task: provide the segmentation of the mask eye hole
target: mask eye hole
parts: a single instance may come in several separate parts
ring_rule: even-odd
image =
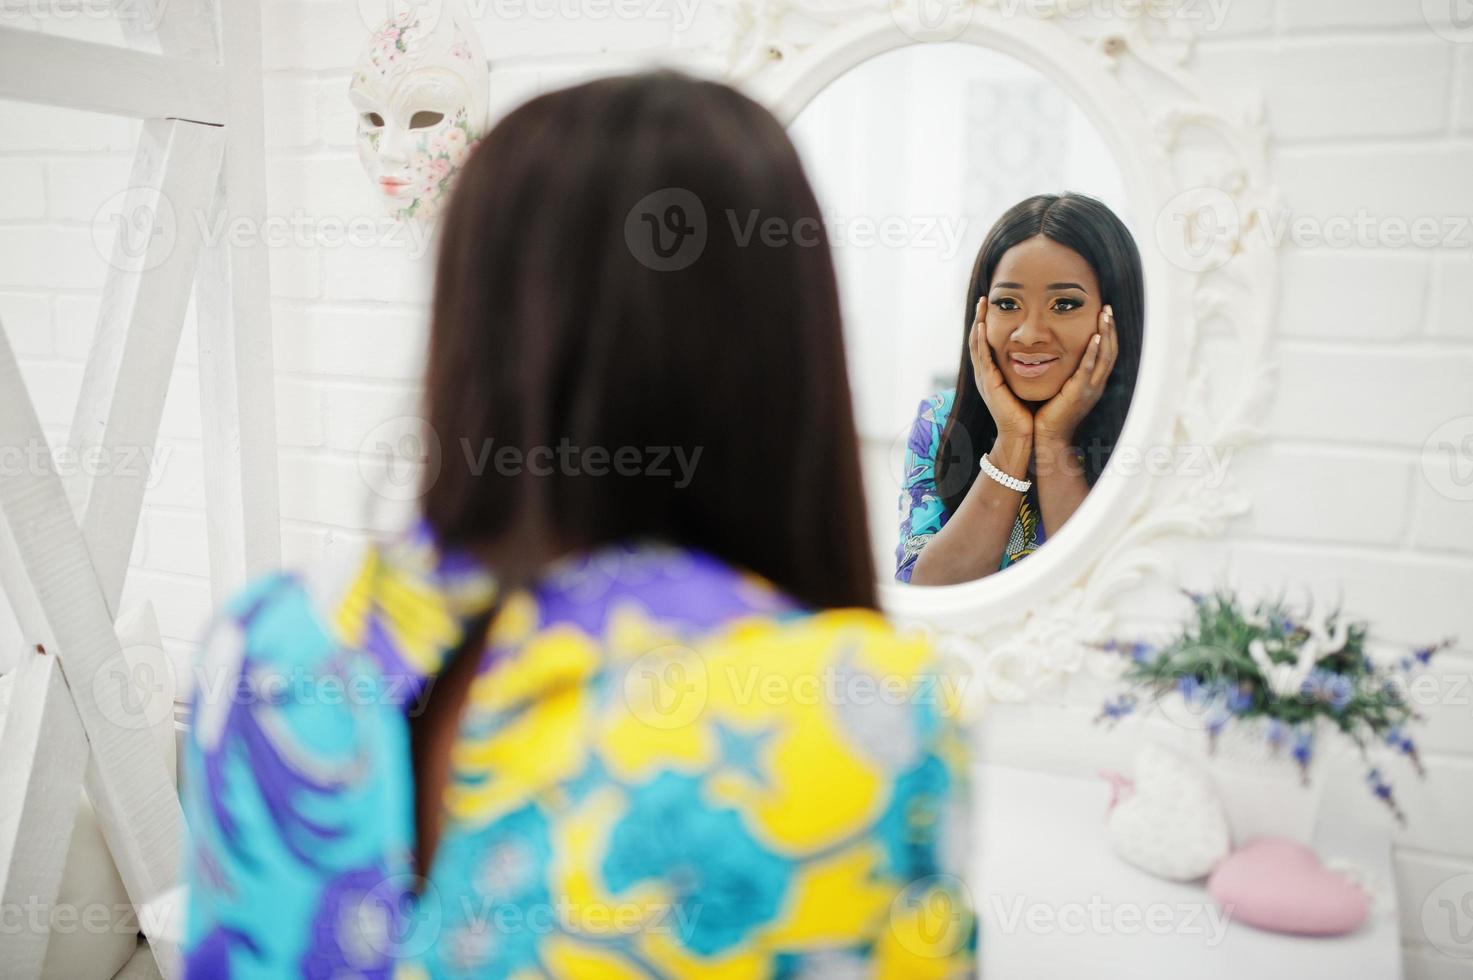
[[[362,114],[363,121],[368,125],[375,128],[381,128],[384,124],[384,120],[380,114],[373,112],[367,112]]]
[[[415,113],[411,119],[409,128],[413,129],[426,128],[437,124],[444,119],[444,113],[426,110],[422,110]]]

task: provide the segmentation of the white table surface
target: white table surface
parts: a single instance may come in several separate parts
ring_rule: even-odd
[[[1380,895],[1367,922],[1354,934],[1330,938],[1293,937],[1258,930],[1222,917],[1202,884],[1181,884],[1158,879],[1128,865],[1110,850],[1104,830],[1110,786],[1103,780],[982,763],[973,772],[981,826],[969,883],[980,920],[981,976],[986,980],[1112,980],[1213,980],[1217,978],[1260,980],[1399,980],[1400,950],[1388,841],[1382,831],[1339,828],[1316,836],[1316,849],[1323,859],[1348,858],[1372,875]]]

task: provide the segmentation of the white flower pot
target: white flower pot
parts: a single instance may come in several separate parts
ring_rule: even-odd
[[[1267,723],[1262,719],[1230,722],[1213,740],[1203,726],[1193,726],[1191,713],[1183,713],[1179,699],[1174,706],[1168,698],[1162,700],[1160,713],[1146,719],[1146,735],[1199,762],[1211,780],[1224,807],[1235,847],[1261,836],[1280,837],[1312,845],[1326,778],[1322,756],[1329,748],[1330,733],[1320,729],[1306,774],[1293,759],[1288,743],[1275,751],[1266,739]]]
[[[1282,758],[1256,765],[1240,759],[1206,758],[1205,767],[1224,806],[1235,848],[1262,835],[1284,838],[1312,846],[1325,781],[1322,764],[1310,762],[1307,786],[1297,765],[1290,759]]]

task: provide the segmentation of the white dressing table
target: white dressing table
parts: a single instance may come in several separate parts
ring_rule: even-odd
[[[1224,917],[1201,884],[1180,884],[1155,878],[1126,864],[1108,848],[1104,820],[1111,787],[1101,779],[981,763],[973,772],[980,833],[975,845],[970,884],[980,921],[981,977],[1003,980],[1140,980],[1146,978],[1205,980],[1344,980],[1397,980],[1403,975],[1388,841],[1383,828],[1321,826],[1315,845],[1322,858],[1345,857],[1371,874],[1381,894],[1367,922],[1354,934],[1331,938],[1294,937],[1262,931]],[[1333,813],[1334,801],[1326,795],[1325,814]]]

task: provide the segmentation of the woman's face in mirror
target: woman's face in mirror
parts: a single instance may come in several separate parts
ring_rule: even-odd
[[[1025,402],[1044,402],[1056,395],[1077,367],[1097,329],[1102,303],[1096,274],[1087,261],[1075,251],[1040,234],[1022,242],[1005,252],[998,264],[987,296],[986,337],[1010,390]]]
[[[1069,448],[1102,465],[1108,459],[1093,447],[1115,443],[1129,397],[1100,398],[1104,412],[1085,405],[1096,389],[1079,374],[1108,302],[1119,321],[1120,349],[1105,379],[1134,378],[1142,326],[1131,232],[1118,216],[1132,212],[1119,162],[1094,123],[1054,80],[1008,55],[966,43],[929,43],[896,49],[866,60],[825,88],[793,123],[794,137],[829,224],[845,320],[845,332],[875,562],[895,581],[927,585],[974,579],[1004,570],[1047,542],[1068,516],[1042,500],[1083,501],[1098,473],[1086,472],[1056,495],[1047,473],[983,535],[971,534],[964,519],[951,534],[1005,551],[995,562],[969,554],[966,567],[933,577],[920,557],[949,531],[963,495],[981,479],[979,460],[999,435],[977,386],[970,341],[981,298],[985,338],[1005,393],[1033,415],[1033,439],[1023,458],[1003,461],[1010,476],[1031,480],[1045,469],[1036,459],[1040,445],[1052,464]],[[966,466],[938,466],[948,422],[957,410],[980,429],[947,439],[945,460],[970,460]],[[863,223],[906,231],[900,235],[856,237]],[[1049,196],[1049,222],[1025,204]],[[973,282],[976,262],[986,248],[985,282]],[[1036,235],[1045,226],[1079,249]]]

